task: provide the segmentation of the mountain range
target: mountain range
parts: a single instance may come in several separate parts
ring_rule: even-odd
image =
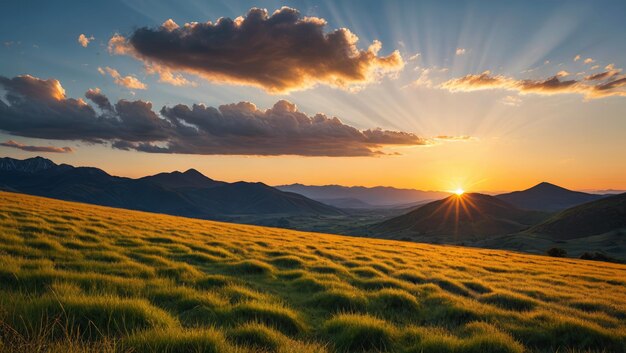
[[[342,215],[343,211],[294,193],[285,192],[261,183],[236,182],[230,183],[213,180],[193,169],[182,172],[163,173],[137,179],[113,176],[97,168],[87,167],[75,167],[65,164],[58,165],[48,159],[37,157],[24,160],[0,158],[0,189],[10,191],[107,206],[200,218],[215,219],[244,214],[259,215],[327,215],[331,216]]]
[[[451,193],[438,191],[425,191],[413,189],[404,189],[380,186],[374,187],[330,185],[316,186],[299,184],[295,184],[276,186],[279,190],[297,193],[321,202],[343,208],[366,208],[411,207],[429,201],[438,200],[447,197]]]
[[[555,212],[522,209],[503,200],[498,196],[471,193],[458,196],[454,195],[442,200],[432,202],[401,215],[362,228],[358,231],[367,236],[434,243],[459,244],[472,246],[513,250],[537,253],[544,253],[547,249],[558,247],[575,256],[583,255],[615,261],[626,261],[626,193],[615,195],[603,195],[588,202]],[[544,204],[559,200],[561,206],[568,195],[572,196],[570,201],[581,197],[580,193],[564,189],[554,185],[542,183],[539,188],[533,186],[528,193],[524,191],[515,193],[517,200],[539,200],[537,189],[546,190]],[[518,203],[528,207],[530,203]]]
[[[135,179],[110,175],[101,169],[58,164],[44,158],[37,157],[23,160],[0,158],[0,190],[9,191],[107,206],[199,218],[282,227],[294,229],[437,243],[448,243],[536,252],[544,252],[548,246],[564,247],[576,253],[599,250],[622,259],[626,258],[626,194],[610,195],[591,194],[568,190],[550,183],[541,183],[526,190],[493,196],[476,193],[467,193],[460,196],[446,193],[411,190],[407,196],[400,196],[403,189],[330,186],[311,187],[297,184],[275,188],[262,183],[238,182],[232,183],[214,180],[193,169],[158,174]],[[306,192],[320,199],[316,200],[289,190]],[[320,201],[332,199],[339,208]],[[379,201],[375,195],[382,195]]]

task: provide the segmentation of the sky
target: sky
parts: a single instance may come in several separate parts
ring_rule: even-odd
[[[505,191],[523,189],[545,180],[572,189],[626,189],[626,77],[621,69],[626,67],[626,1],[189,1],[67,1],[62,7],[48,1],[5,2],[0,18],[0,155],[23,159],[40,155],[60,163],[101,168],[114,175],[137,177],[161,172],[194,168],[215,179],[227,181],[261,181],[271,185],[298,183],[317,185],[331,184],[372,186],[381,185],[429,190]]]

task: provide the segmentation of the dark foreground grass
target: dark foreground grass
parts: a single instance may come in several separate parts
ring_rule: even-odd
[[[275,352],[279,353],[336,352],[471,352],[502,353],[541,352],[591,353],[626,352],[626,265],[526,255],[508,252],[346,237],[204,221],[99,207],[0,192],[0,352]]]

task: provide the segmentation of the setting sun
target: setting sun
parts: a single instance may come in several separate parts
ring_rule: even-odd
[[[458,188],[454,190],[454,193],[459,196],[463,194],[464,192],[464,190],[460,188]]]

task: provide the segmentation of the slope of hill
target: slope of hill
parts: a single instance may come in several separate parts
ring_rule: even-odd
[[[532,228],[530,232],[549,235],[557,239],[572,239],[582,237],[597,235],[626,228],[626,193],[608,197],[573,207],[558,213],[548,219],[544,222]]]
[[[342,211],[300,195],[281,191],[261,183],[249,183],[243,182],[229,183],[213,180],[192,169],[185,172],[162,173],[138,179],[134,179],[112,176],[97,168],[77,167],[66,165],[57,165],[51,161],[39,157],[20,161],[9,158],[0,158],[0,188],[11,191],[108,206],[209,219],[218,219],[222,217],[245,214],[260,215],[280,214],[285,215],[341,215]]]
[[[399,189],[391,187],[367,187],[357,186],[349,187],[337,185],[314,186],[298,184],[277,186],[279,190],[294,192],[319,201],[344,198],[355,199],[373,206],[392,206],[405,205],[427,200],[436,200],[444,198],[450,195],[450,193],[434,191],[424,191],[412,189]]]
[[[442,200],[431,202],[408,213],[385,221],[370,227],[370,231],[377,235],[394,238],[410,239],[416,237],[430,238],[431,241],[449,240],[454,241],[464,241],[482,239],[486,237],[517,232],[528,227],[544,217],[543,213],[520,210],[505,202],[492,196],[474,193],[468,193],[460,196],[454,195]]]
[[[602,195],[586,193],[569,190],[550,183],[543,182],[525,190],[497,195],[496,197],[516,207],[521,209],[545,211],[558,211],[581,204],[599,199],[605,196]]]
[[[626,265],[526,255],[511,252],[348,237],[221,223],[80,204],[24,195],[0,192],[0,343],[4,352],[227,352],[425,352],[626,352]]]

